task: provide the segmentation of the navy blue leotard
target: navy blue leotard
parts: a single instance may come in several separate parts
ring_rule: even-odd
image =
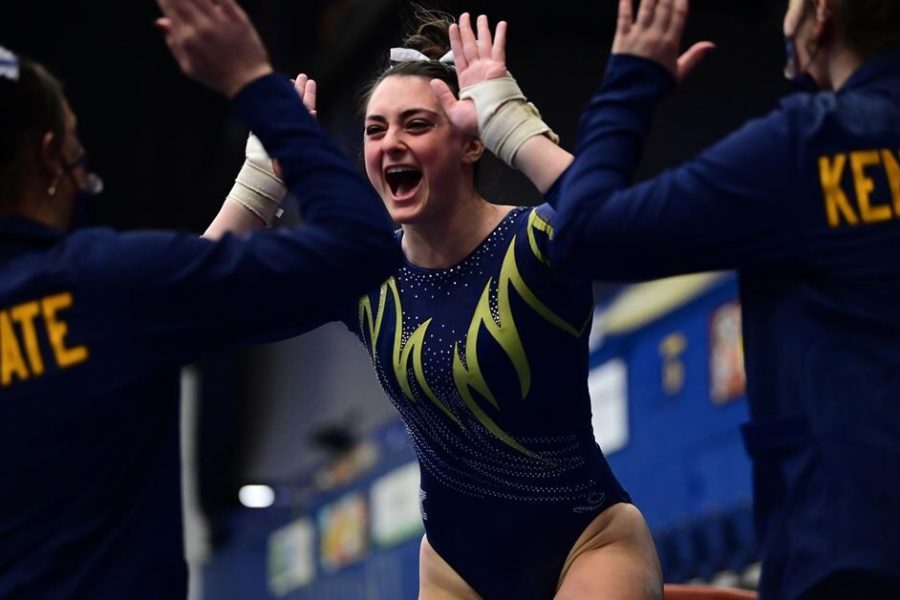
[[[546,249],[554,212],[547,204],[536,207],[515,207],[485,240],[462,262],[447,269],[425,269],[406,263],[377,290],[363,297],[351,325],[370,352],[377,376],[405,422],[421,467],[422,514],[428,539],[433,548],[485,599],[552,599],[565,558],[583,529],[605,508],[629,498],[612,473],[592,433],[588,386],[588,332],[594,304],[590,283],[565,280],[547,265]]]

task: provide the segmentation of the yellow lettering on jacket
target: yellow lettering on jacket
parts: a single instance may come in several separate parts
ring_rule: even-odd
[[[73,301],[71,292],[63,292],[0,309],[0,386],[5,387],[17,382],[44,375],[48,364],[54,364],[61,370],[89,360],[89,349],[85,345],[68,346],[69,323],[65,319],[65,310],[71,308]],[[41,344],[41,332],[46,333],[45,344]]]
[[[819,177],[823,193],[826,216],[829,226],[833,228],[845,225],[873,224],[900,218],[900,162],[895,151],[888,149],[870,149],[819,157]],[[849,162],[849,177],[845,177],[846,166]]]

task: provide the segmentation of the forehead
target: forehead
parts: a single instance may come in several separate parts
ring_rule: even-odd
[[[376,86],[371,95],[366,110],[366,116],[374,115],[387,116],[398,114],[413,108],[423,108],[437,112],[441,112],[440,104],[427,79],[423,77],[411,75],[396,75],[387,77]]]

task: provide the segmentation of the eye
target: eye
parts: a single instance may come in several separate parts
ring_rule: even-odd
[[[364,133],[366,137],[371,138],[377,138],[384,135],[386,131],[386,127],[382,125],[378,124],[370,124],[365,127]]]
[[[406,123],[404,129],[411,133],[422,133],[435,127],[437,124],[425,119],[413,119]]]

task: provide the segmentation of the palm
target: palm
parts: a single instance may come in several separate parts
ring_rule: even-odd
[[[480,58],[469,62],[467,67],[457,71],[457,77],[459,85],[461,89],[492,79],[503,77],[508,74],[505,61],[500,61],[489,58],[485,59]]]
[[[617,28],[612,49],[613,54],[628,54],[643,57],[657,62],[667,69],[680,82],[691,72],[713,46],[711,42],[706,41],[696,43],[679,57],[678,52],[687,17],[689,0],[642,0],[636,19],[633,15],[632,0],[620,0]]]
[[[477,115],[474,103],[465,101],[456,101],[450,106],[445,108],[447,116],[453,126],[464,133],[477,136],[478,134],[478,126]]]
[[[507,71],[505,61],[499,61],[491,59],[478,59],[468,63],[467,67],[457,71],[458,82],[461,89],[492,79],[507,76]],[[477,134],[478,129],[476,108],[472,102],[454,102],[447,110],[447,115],[454,126],[463,131]]]
[[[496,35],[492,36],[486,16],[480,15],[477,20],[477,32],[472,26],[470,14],[463,13],[458,24],[451,25],[449,34],[459,88],[463,89],[493,79],[508,75],[505,61],[506,23],[501,21],[497,26]],[[472,101],[458,101],[443,82],[433,80],[432,85],[451,123],[465,134],[478,135],[478,125],[476,109]]]

